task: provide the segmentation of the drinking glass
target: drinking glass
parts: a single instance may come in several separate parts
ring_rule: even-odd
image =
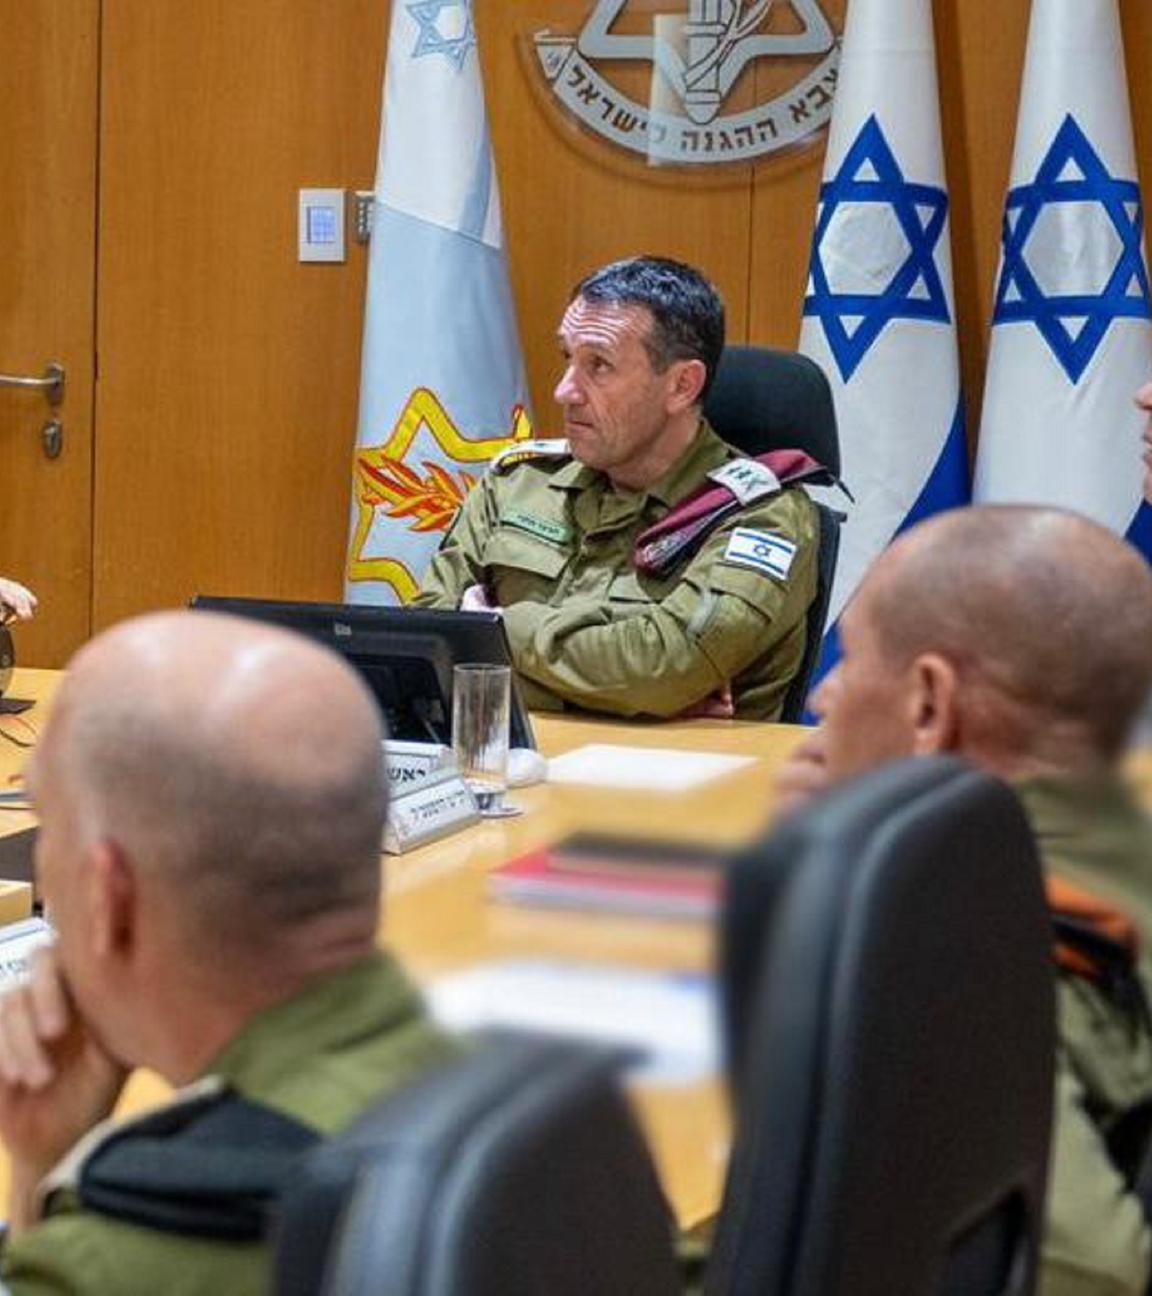
[[[506,785],[509,742],[511,671],[507,665],[459,664],[453,670],[452,718],[452,739],[458,770],[474,794],[482,816],[497,816],[507,813],[503,801]]]

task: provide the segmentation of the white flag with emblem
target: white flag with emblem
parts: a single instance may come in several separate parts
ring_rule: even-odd
[[[947,192],[941,143],[932,6],[923,0],[851,0],[844,37],[839,79],[817,215],[799,349],[821,364],[833,387],[841,448],[842,478],[856,499],[848,505],[837,491],[813,490],[826,504],[847,511],[819,675],[826,673],[839,657],[838,618],[867,568],[898,532],[928,514],[968,501],[968,473],[953,297]]]
[[[1141,416],[1132,405],[1133,392],[1152,375],[1152,339],[1141,198],[1137,181],[1120,24],[1115,0],[1034,0],[1010,184],[1005,206],[1001,266],[997,283],[974,494],[981,501],[1048,503],[1077,509],[1127,537],[1152,559],[1152,512],[1142,500]]]
[[[346,596],[351,602],[403,602],[411,598],[458,505],[489,458],[512,440],[530,436],[525,379],[507,270],[499,198],[486,115],[471,0],[398,0],[392,5],[369,264]]]

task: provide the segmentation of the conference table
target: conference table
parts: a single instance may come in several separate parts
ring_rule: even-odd
[[[642,763],[644,751],[674,749],[749,757],[748,764],[688,790],[670,793],[542,783],[508,794],[523,811],[518,817],[487,820],[403,855],[382,857],[386,877],[380,936],[421,984],[454,972],[500,960],[543,959],[683,973],[710,971],[713,957],[711,925],[701,922],[531,908],[491,898],[487,877],[498,865],[578,831],[650,837],[724,848],[736,847],[757,836],[772,816],[772,771],[803,733],[798,727],[705,719],[673,723],[627,723],[564,715],[533,716],[539,748],[551,758],[593,743],[632,747]],[[689,1083],[634,1086],[635,1104],[676,1217],[685,1228],[713,1213],[720,1199],[730,1134],[722,1082],[714,1076]],[[18,668],[7,697],[35,699],[35,707],[21,715],[0,715],[0,781],[18,774],[48,712],[61,673]],[[136,1073],[129,1082],[120,1109],[136,1110],[165,1096],[164,1083],[149,1073]],[[6,810],[0,816],[0,837],[34,825],[30,812]],[[0,1156],[0,1193],[7,1196],[7,1167]]]

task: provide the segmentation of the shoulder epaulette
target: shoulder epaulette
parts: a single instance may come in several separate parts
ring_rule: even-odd
[[[823,485],[840,484],[829,470],[802,451],[786,449],[766,453],[755,458],[738,457],[712,471],[702,485],[683,500],[662,519],[646,529],[636,539],[633,552],[633,566],[642,573],[661,576],[695,552],[709,533],[734,513],[789,486],[806,482]]]
[[[498,473],[503,472],[523,462],[540,459],[550,459],[571,458],[571,453],[567,439],[562,438],[528,440],[514,443],[497,453],[489,463],[490,471]]]

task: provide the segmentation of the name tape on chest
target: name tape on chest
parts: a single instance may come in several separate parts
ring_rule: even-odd
[[[731,535],[723,557],[725,562],[751,568],[784,581],[788,577],[797,549],[795,543],[781,536],[768,532],[746,528],[737,528]]]
[[[508,510],[500,517],[501,524],[515,529],[555,545],[563,546],[571,539],[572,529],[566,524],[550,519],[544,518],[519,510]]]
[[[729,489],[742,506],[781,491],[781,481],[770,468],[752,459],[742,458],[733,460],[708,473],[706,477]]]

